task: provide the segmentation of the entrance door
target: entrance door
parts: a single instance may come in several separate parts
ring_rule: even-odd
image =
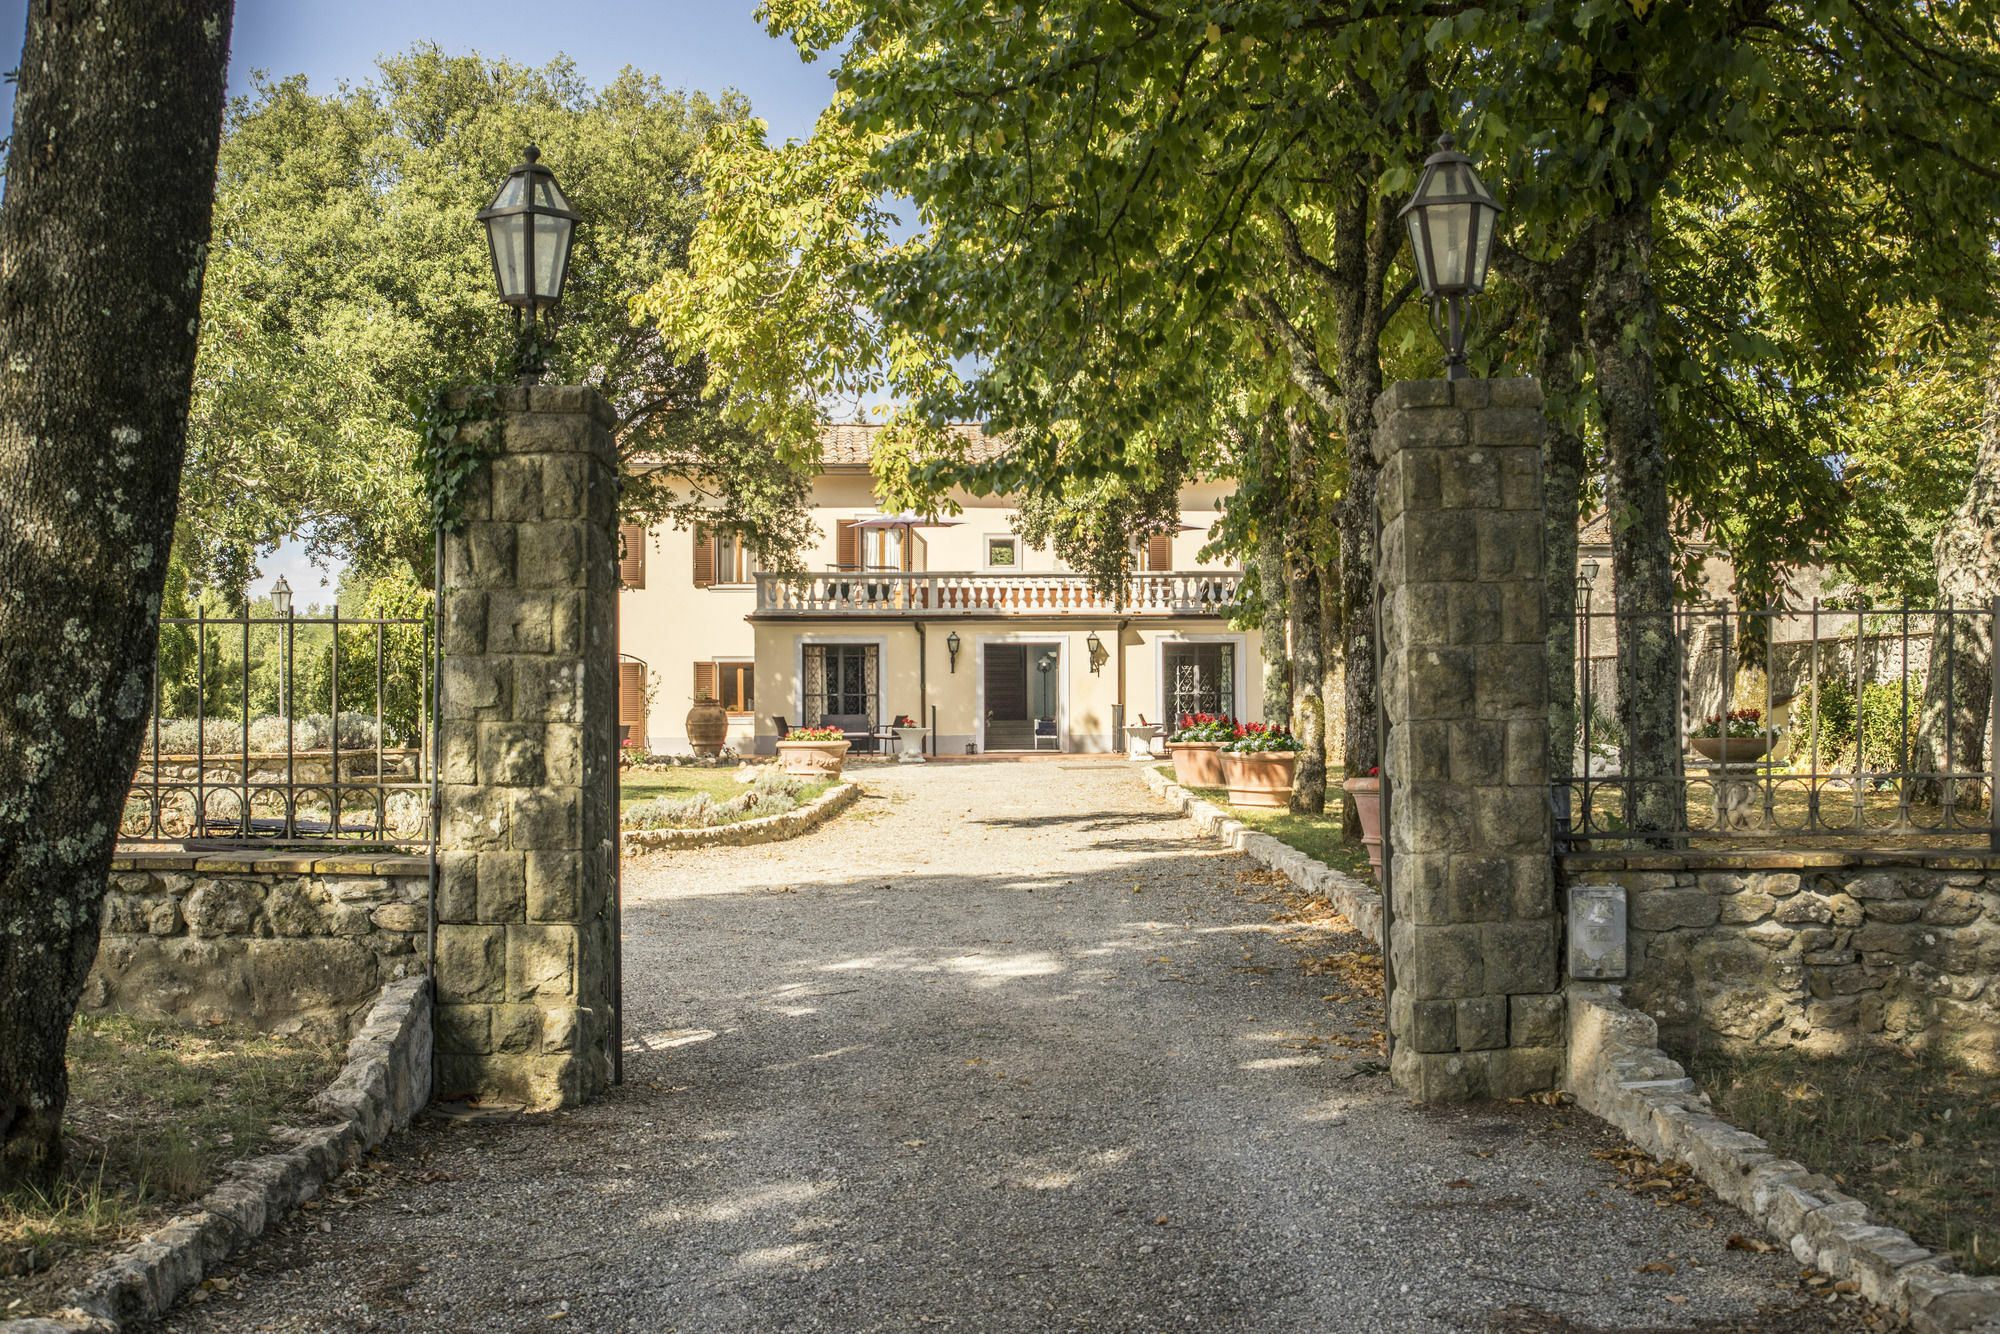
[[[1046,747],[1060,750],[1057,720],[1060,708],[1059,647],[1055,644],[995,644],[984,646],[985,749],[989,751],[1030,750]]]

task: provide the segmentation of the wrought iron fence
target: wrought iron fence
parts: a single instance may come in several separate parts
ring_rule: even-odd
[[[1702,842],[1852,845],[1915,842],[2000,849],[2000,827],[1994,816],[1995,753],[2000,746],[2000,656],[1994,652],[2000,599],[1983,606],[1853,608],[1824,606],[1748,609],[1722,602],[1677,608],[1670,616],[1676,663],[1680,766],[1681,815],[1670,828],[1647,828],[1645,840],[1690,838]],[[1586,593],[1577,604],[1576,715],[1572,778],[1554,790],[1558,824],[1571,847],[1613,848],[1637,836],[1631,824],[1634,797],[1662,778],[1624,772],[1625,711],[1620,708],[1616,638],[1644,632],[1670,618],[1594,606]]]
[[[308,616],[252,616],[247,607],[236,617],[163,618],[156,664],[153,709],[119,833],[124,842],[227,840],[271,845],[347,841],[428,844],[434,783],[432,687],[434,628],[430,617]]]

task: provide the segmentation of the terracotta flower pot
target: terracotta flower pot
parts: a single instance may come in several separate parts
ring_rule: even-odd
[[[1755,737],[1690,737],[1690,743],[1695,751],[1710,760],[1726,764],[1749,763],[1762,757],[1770,748],[1771,740],[1768,736]]]
[[[1224,785],[1220,748],[1222,743],[1213,741],[1171,742],[1172,757],[1176,781],[1183,786],[1216,788]]]
[[[685,723],[689,740],[696,756],[716,757],[728,735],[729,722],[727,712],[718,701],[697,699],[686,716]]]
[[[1289,806],[1297,757],[1297,752],[1281,751],[1241,752],[1221,751],[1224,783],[1230,804],[1241,807],[1262,808],[1284,808]]]
[[[845,740],[779,740],[775,746],[785,774],[831,780],[840,776],[850,743]]]
[[[1362,827],[1362,842],[1367,851],[1372,868],[1379,881],[1382,865],[1381,812],[1380,805],[1380,779],[1376,775],[1344,779],[1342,787],[1354,800],[1358,817]]]

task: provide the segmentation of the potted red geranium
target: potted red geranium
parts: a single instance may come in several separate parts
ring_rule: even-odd
[[[849,744],[840,728],[833,727],[791,728],[776,746],[783,770],[786,774],[827,779],[836,778],[841,774]]]
[[[1224,744],[1235,739],[1236,721],[1226,716],[1203,713],[1182,714],[1169,742],[1176,781],[1185,786],[1220,787],[1224,782],[1219,752]]]
[[[1362,842],[1367,851],[1372,867],[1379,880],[1382,864],[1382,851],[1379,767],[1372,767],[1367,775],[1344,779],[1343,788],[1353,798],[1362,830]]]
[[[1242,807],[1284,808],[1289,806],[1298,752],[1304,747],[1285,727],[1252,722],[1235,726],[1233,738],[1221,748],[1223,776],[1230,804]]]

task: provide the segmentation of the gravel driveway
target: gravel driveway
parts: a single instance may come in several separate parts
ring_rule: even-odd
[[[429,1122],[403,1136],[265,1241],[226,1284],[167,1323],[175,1331],[878,1331],[1362,1331],[1863,1328],[1867,1313],[1844,1303],[1752,1317],[1767,1302],[1796,1308],[1798,1271],[1786,1258],[1724,1248],[1746,1220],[1723,1207],[1654,1204],[1592,1155],[1620,1143],[1607,1128],[1570,1110],[1527,1105],[1420,1110],[1391,1088],[1379,1064],[1380,999],[1342,984],[1367,973],[1360,940],[1275,921],[1277,891],[1243,859],[1195,838],[1122,763],[866,767],[869,796],[850,814],[790,844],[657,854],[626,868],[627,1084],[586,1109],[501,1123]]]

